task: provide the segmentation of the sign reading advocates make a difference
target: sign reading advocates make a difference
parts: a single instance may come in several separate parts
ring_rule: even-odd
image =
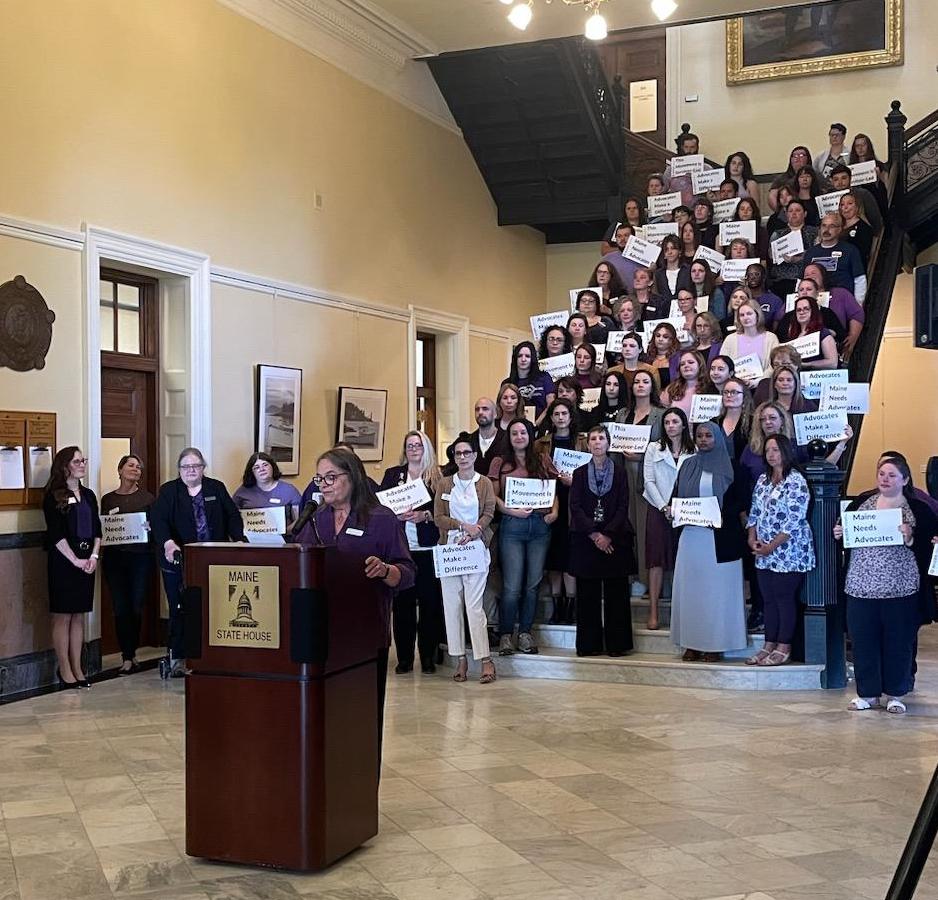
[[[418,479],[404,484],[381,491],[376,492],[376,497],[382,505],[389,508],[396,514],[407,512],[431,501],[430,495],[422,479]]]
[[[544,480],[527,478],[507,477],[505,481],[505,505],[512,509],[539,509],[552,507],[556,489],[556,481],[552,479]]]
[[[433,547],[433,555],[435,574],[438,578],[484,573],[489,569],[484,544],[480,539],[462,544],[452,543]]]

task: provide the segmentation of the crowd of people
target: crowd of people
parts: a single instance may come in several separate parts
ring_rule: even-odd
[[[541,329],[532,318],[532,340],[518,343],[498,390],[475,401],[475,428],[456,435],[439,466],[431,440],[419,430],[405,434],[398,462],[375,484],[350,447],[340,445],[319,456],[316,475],[302,495],[281,478],[276,461],[263,452],[251,455],[235,493],[205,474],[206,462],[196,447],[182,451],[178,474],[153,497],[140,486],[144,462],[132,454],[119,462],[119,486],[102,499],[103,512],[148,512],[152,538],[169,602],[172,673],[184,675],[179,562],[187,542],[244,539],[241,509],[277,506],[285,510],[288,540],[342,546],[351,527],[368,576],[381,582],[400,675],[435,672],[443,642],[456,661],[454,681],[467,681],[469,651],[480,664],[480,683],[496,681],[495,656],[539,653],[535,630],[539,596],[546,585],[553,625],[576,625],[576,654],[620,656],[633,651],[632,598],[648,596],[647,630],[661,628],[660,600],[671,582],[671,639],[687,661],[719,662],[725,652],[746,650],[751,633],[764,633],[764,645],[745,660],[749,666],[784,666],[794,652],[799,592],[816,563],[815,542],[841,539],[844,530],[814,535],[809,524],[811,489],[802,471],[809,449],[797,441],[793,417],[819,410],[802,388],[806,373],[843,367],[862,332],[869,257],[885,211],[883,173],[868,136],[857,135],[848,152],[843,125],[831,125],[829,151],[813,157],[799,146],[768,193],[769,221],[764,224],[751,164],[744,151],[729,155],[719,189],[695,194],[692,174],[664,172],[649,179],[647,199],[629,198],[619,222],[610,223],[587,289],[572,292],[572,310]],[[859,691],[850,708],[870,709],[885,695],[888,710],[899,713],[913,682],[918,626],[938,618],[928,563],[938,528],[938,502],[915,488],[905,457],[890,451],[876,465],[876,488],[852,501],[856,510],[901,509],[901,544],[855,548],[846,553],[844,586]],[[68,447],[56,455],[44,505],[50,538],[50,589],[61,681],[70,687],[87,685],[81,662],[81,613],[90,609],[101,531],[96,498],[81,483],[85,462],[78,447]],[[105,548],[105,571],[114,601],[125,674],[135,670],[140,611],[153,555],[136,546]],[[436,576],[434,547],[471,544],[480,550],[465,574]],[[422,503],[396,513],[380,503],[381,492],[416,482],[426,489]],[[650,266],[630,252],[639,236],[660,241],[660,253]],[[852,435],[848,425],[838,439],[813,453],[836,465]],[[872,161],[876,182],[851,188],[852,165]],[[726,222],[752,222],[745,237],[730,237],[715,219],[718,210]],[[683,134],[680,156],[698,155],[698,139]],[[655,196],[679,193],[675,207],[662,211]],[[530,503],[516,499],[528,485]],[[838,190],[838,201],[816,200]]]

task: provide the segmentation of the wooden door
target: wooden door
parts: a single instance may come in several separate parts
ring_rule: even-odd
[[[155,279],[108,270],[101,270],[101,326],[102,342],[101,365],[101,495],[119,486],[116,464],[121,455],[132,452],[142,460],[145,471],[140,485],[155,495],[159,486],[158,431],[158,370],[157,283]],[[142,618],[140,646],[160,646],[162,642],[159,614],[159,592],[158,575],[154,569]],[[101,579],[101,611],[102,655],[118,652],[113,608],[106,581]]]
[[[656,113],[656,128],[652,131],[638,131],[642,136],[673,151],[673,136],[667,136],[666,108],[666,41],[664,28],[610,34],[606,40],[596,45],[601,58],[604,71],[610,86],[614,81],[616,75],[621,75],[624,94],[624,126],[632,130],[630,103],[630,83],[655,81],[657,94]]]

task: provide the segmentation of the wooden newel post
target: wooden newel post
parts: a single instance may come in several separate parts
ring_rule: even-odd
[[[808,573],[803,586],[805,662],[825,665],[821,675],[821,687],[834,689],[846,687],[845,610],[840,588],[840,548],[832,538],[832,530],[840,515],[839,505],[844,472],[826,460],[827,446],[823,441],[814,441],[808,448],[810,460],[804,467],[804,473],[810,487],[813,499],[809,513],[809,521],[813,532],[816,555],[816,568]]]
[[[887,125],[888,145],[888,161],[890,168],[896,168],[895,195],[899,196],[904,195],[906,187],[905,132],[907,117],[901,112],[899,100],[893,100],[891,104],[891,112],[884,118]]]

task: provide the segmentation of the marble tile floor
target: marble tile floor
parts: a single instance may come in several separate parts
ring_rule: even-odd
[[[119,897],[159,900],[400,900],[512,898],[575,900],[875,900],[883,897],[925,788],[938,761],[938,628],[922,631],[918,685],[906,717],[845,711],[851,691],[756,693],[505,678],[489,686],[453,683],[446,674],[390,676],[381,803],[381,832],[376,838],[325,873],[310,875],[230,866],[189,858],[184,853],[183,684],[160,681],[155,670],[99,684],[89,692],[61,692],[0,708],[0,900],[102,900]],[[938,899],[938,865],[929,864],[916,897]]]

